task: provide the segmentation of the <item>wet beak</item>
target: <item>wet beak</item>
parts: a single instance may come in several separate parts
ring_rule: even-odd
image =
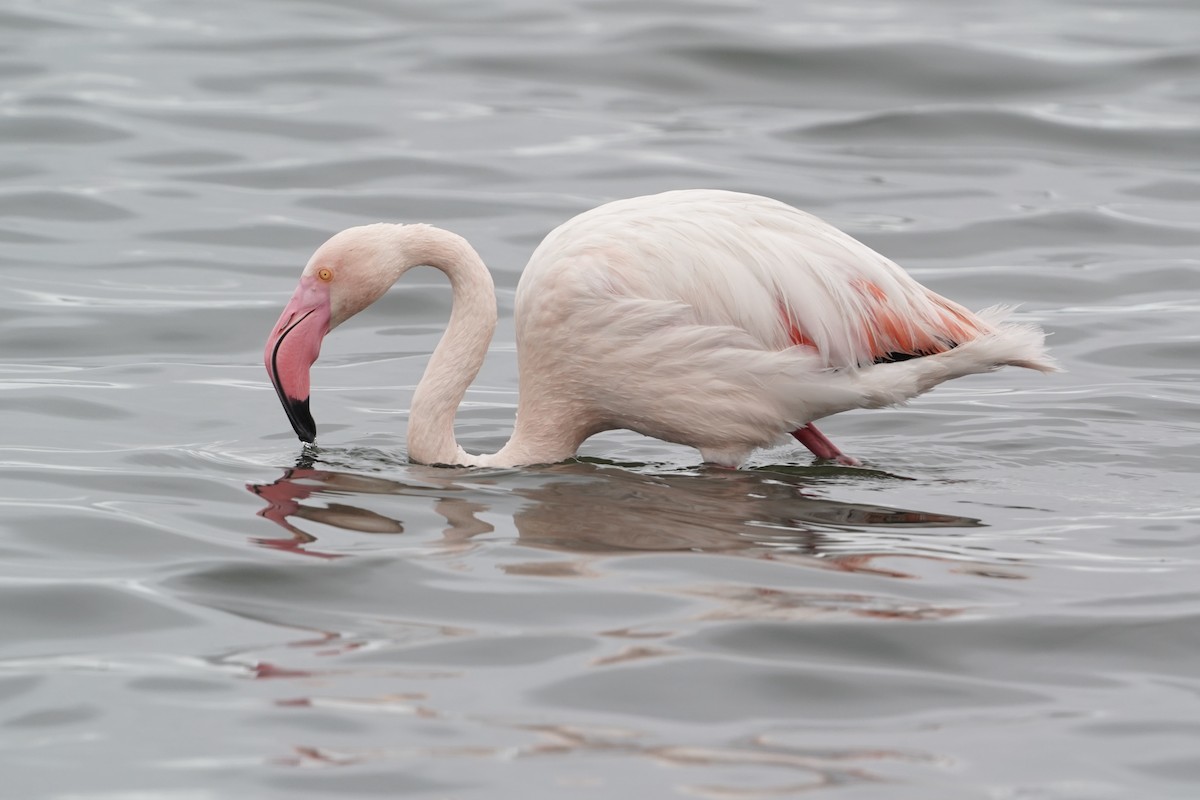
[[[331,310],[328,285],[312,277],[304,277],[265,343],[264,362],[273,385],[295,432],[301,441],[310,443],[315,440],[316,427],[309,408],[310,370],[319,355],[322,340],[329,329]]]

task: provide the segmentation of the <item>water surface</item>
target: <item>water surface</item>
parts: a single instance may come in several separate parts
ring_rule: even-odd
[[[992,6],[911,0],[802,6],[789,2],[417,2],[81,3],[13,0],[0,13],[0,270],[0,756],[7,793],[28,798],[666,796],[717,798],[1192,798],[1200,779],[1198,422],[1200,247],[1200,8],[1181,2],[1023,1]],[[295,440],[261,368],[261,346],[311,250],[337,229],[374,220],[429,221],[468,236],[492,268],[500,291],[501,330],[459,417],[458,437],[470,451],[495,451],[510,431],[516,393],[511,299],[522,264],[544,233],[574,213],[618,197],[698,185],[764,193],[813,211],[898,260],[925,283],[971,307],[1020,302],[1020,317],[1044,325],[1066,373],[1049,377],[1012,370],[958,381],[902,409],[842,415],[824,427],[865,469],[822,466],[797,446],[761,453],[744,472],[702,469],[694,452],[620,432],[595,437],[576,462],[528,470],[446,470],[409,465],[403,450],[408,401],[450,308],[444,278],[423,269],[327,341],[312,380],[322,446],[305,452]]]

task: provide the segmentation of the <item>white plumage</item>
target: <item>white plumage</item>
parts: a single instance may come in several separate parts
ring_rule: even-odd
[[[467,455],[453,440],[453,415],[486,352],[496,320],[491,275],[465,239],[426,225],[372,225],[341,232],[318,250],[304,272],[301,289],[326,272],[329,329],[368,305],[411,266],[428,263],[448,273],[455,297],[451,321],[414,397],[409,430],[409,457],[425,463],[515,465],[568,459],[589,435],[619,427],[698,448],[705,461],[736,467],[755,449],[779,443],[791,432],[817,454],[850,462],[809,423],[844,410],[899,404],[946,380],[1009,365],[1053,371],[1037,327],[1003,321],[1003,310],[975,314],[921,286],[891,261],[812,215],[767,198],[725,191],[687,190],[612,202],[577,216],[551,232],[533,254],[521,277],[515,302],[520,393],[514,437],[497,455]],[[307,368],[281,344],[303,317],[298,290],[267,345],[267,364],[283,402],[307,403]],[[303,372],[303,395],[289,392],[289,375]],[[288,408],[298,435],[309,433]]]

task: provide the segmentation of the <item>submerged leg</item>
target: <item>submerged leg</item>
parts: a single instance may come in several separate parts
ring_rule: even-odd
[[[792,432],[795,438],[819,458],[834,460],[841,464],[851,466],[861,466],[860,461],[843,453],[822,433],[816,427],[810,423]]]

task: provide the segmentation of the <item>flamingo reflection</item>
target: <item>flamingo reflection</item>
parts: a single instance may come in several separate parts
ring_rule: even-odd
[[[811,477],[767,470],[650,473],[578,461],[535,470],[493,472],[409,467],[406,480],[317,468],[311,456],[273,482],[248,486],[268,504],[258,514],[285,529],[288,537],[255,539],[260,545],[320,558],[336,558],[341,554],[319,550],[317,536],[300,525],[303,521],[366,534],[402,534],[404,522],[348,502],[350,498],[380,495],[423,499],[446,523],[441,536],[446,547],[467,547],[477,535],[493,532],[495,527],[478,516],[488,511],[511,517],[521,545],[578,553],[611,553],[627,551],[734,553],[766,558],[795,557],[820,558],[823,567],[900,576],[904,573],[870,566],[872,559],[897,553],[862,553],[847,545],[846,537],[856,531],[981,527],[979,519],[810,496]],[[324,504],[304,502],[320,498]]]

